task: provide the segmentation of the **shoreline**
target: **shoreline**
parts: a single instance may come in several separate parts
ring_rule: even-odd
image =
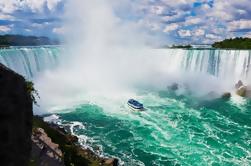
[[[44,121],[44,116],[38,116],[34,115],[33,118],[33,130],[32,135],[34,136],[35,131],[40,130],[41,127],[55,145],[56,143],[63,154],[61,159],[64,163],[66,166],[72,164],[76,166],[89,165],[96,166],[100,165],[107,166],[118,166],[120,161],[116,158],[112,158],[104,157],[98,155],[90,149],[89,148],[85,148],[80,145],[78,137],[73,135],[63,127],[57,124]]]

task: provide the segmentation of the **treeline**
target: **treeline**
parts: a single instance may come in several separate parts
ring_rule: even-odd
[[[0,47],[3,46],[30,46],[47,45],[56,45],[60,44],[60,42],[56,40],[52,40],[47,37],[41,37],[31,36],[13,35],[0,35]]]
[[[215,42],[212,46],[213,48],[217,48],[232,49],[251,49],[251,38],[247,38],[237,37],[238,38],[230,39],[226,39],[222,41],[218,42]]]
[[[188,49],[193,47],[190,45],[174,45],[170,48],[179,48]]]

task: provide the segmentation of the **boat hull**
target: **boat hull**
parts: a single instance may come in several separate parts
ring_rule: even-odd
[[[144,108],[136,108],[132,106],[129,104],[127,104],[130,109],[134,111],[144,111]]]

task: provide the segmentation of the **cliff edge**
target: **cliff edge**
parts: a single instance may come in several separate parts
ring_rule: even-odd
[[[6,166],[14,166],[18,165],[20,166],[24,166],[28,165],[30,155],[31,147],[32,118],[33,117],[32,106],[32,101],[31,96],[28,92],[25,79],[23,77],[11,70],[1,64],[0,65],[0,157],[1,165]]]

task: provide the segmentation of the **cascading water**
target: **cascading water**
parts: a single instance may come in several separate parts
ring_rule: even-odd
[[[227,79],[231,78],[231,81],[235,81],[241,79],[245,80],[250,77],[251,63],[251,50],[228,50],[206,49],[190,49],[186,50],[178,49],[170,49],[168,50],[162,49],[158,50],[154,50],[159,54],[166,55],[165,61],[160,63],[166,63],[165,69],[173,72],[184,71],[191,73],[200,73],[209,74],[222,79]]]
[[[60,48],[58,47],[54,47],[45,46],[41,47],[13,47],[9,49],[0,49],[0,63],[4,64],[5,65],[11,69],[22,75],[28,79],[31,79],[37,76],[38,73],[54,68],[58,63],[58,57],[60,53]]]
[[[177,49],[154,49],[152,55],[156,57],[155,53],[161,56],[160,63],[166,66],[164,70],[174,72],[182,71],[210,74],[216,77],[223,78],[232,78],[234,82],[239,79],[245,79],[249,77],[251,68],[251,50],[218,50],[210,49],[206,50],[194,49],[185,50]],[[35,77],[39,73],[45,70],[49,70],[58,65],[60,53],[62,48],[56,47],[16,47],[9,49],[0,49],[0,62],[10,68],[24,76],[30,78]]]
[[[100,99],[87,91],[79,96],[84,102],[78,102],[65,106],[61,106],[68,103],[67,97],[73,101],[78,98],[74,97],[85,87],[85,82],[89,80],[85,76],[85,71],[78,68],[72,72],[69,66],[60,65],[61,52],[62,48],[58,47],[32,47],[27,48],[0,49],[0,62],[28,78],[35,79],[41,98],[48,105],[47,109],[41,102],[41,110],[50,111],[50,106],[55,107],[59,117],[56,122],[71,128],[71,132],[79,137],[80,144],[88,147],[99,154],[118,157],[125,166],[136,165],[143,165],[147,166],[158,165],[162,166],[191,165],[251,165],[251,141],[250,137],[251,133],[251,100],[240,99],[241,103],[237,103],[232,99],[228,101],[222,100],[207,100],[199,99],[186,93],[181,94],[172,92],[165,88],[160,90],[139,88],[140,89],[129,89],[134,92],[117,102],[117,99],[124,95],[124,91],[120,91],[111,97],[111,91],[106,91],[97,95],[102,95]],[[205,50],[191,49],[187,50],[177,49],[152,49],[143,52],[148,54],[139,53],[140,57],[133,57],[140,70],[148,69],[147,73],[154,72],[146,82],[150,82],[160,76],[158,73],[174,73],[178,75],[180,71],[193,74],[197,73],[205,75],[210,75],[216,78],[230,80],[230,84],[234,84],[235,80],[242,79],[247,81],[250,76],[251,50]],[[127,108],[125,103],[132,96],[144,104],[146,111],[142,112],[134,112]],[[51,70],[59,64],[58,71],[40,75],[44,70]],[[126,57],[127,65],[133,63],[131,57]],[[206,79],[201,83],[210,86]],[[94,65],[85,69],[95,69]],[[95,72],[88,70],[87,73],[96,74]],[[103,82],[97,82],[107,88]],[[99,91],[94,88],[89,91]],[[78,62],[84,67],[83,62]],[[45,77],[41,82],[40,77]],[[95,61],[99,67],[99,63]]]
[[[189,50],[185,59],[184,57],[183,67],[185,67],[187,71],[208,73],[221,78],[227,78],[232,77],[235,79],[247,78],[249,75],[251,60],[251,51],[245,50],[247,51],[233,50],[210,50],[206,51],[202,50]]]

